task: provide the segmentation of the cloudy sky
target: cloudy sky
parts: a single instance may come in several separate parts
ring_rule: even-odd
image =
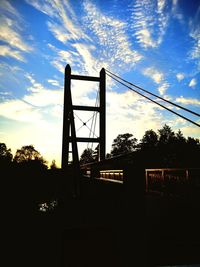
[[[0,0],[0,142],[4,142],[14,152],[23,145],[33,144],[50,163],[54,158],[60,165],[62,138],[63,85],[64,75],[64,67],[69,63],[74,74],[98,76],[102,67],[162,97],[200,113],[200,1],[194,0],[65,0]],[[139,139],[143,136],[145,130],[152,129],[156,131],[166,123],[176,131],[180,128],[185,135],[200,138],[200,128],[195,126],[149,102],[123,87],[115,83],[107,76],[107,93],[106,97],[107,109],[107,152],[110,151],[113,139],[119,134],[129,132]],[[74,104],[95,104],[98,84],[74,81],[72,87]],[[75,118],[78,136],[86,136],[90,134],[87,127],[81,127],[83,122],[89,121],[86,126],[91,127],[93,113],[79,112]],[[199,123],[199,118],[188,114],[168,105],[168,107]]]

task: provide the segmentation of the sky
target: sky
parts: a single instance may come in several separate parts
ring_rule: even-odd
[[[200,1],[195,0],[51,0],[0,0],[0,142],[6,143],[7,147],[11,149],[13,154],[22,146],[31,144],[50,162],[54,159],[60,167],[62,143],[63,100],[64,84],[64,69],[67,64],[71,66],[72,74],[88,75],[98,77],[100,70],[104,68],[137,85],[151,92],[194,111],[200,114]],[[106,85],[106,153],[110,152],[113,140],[119,134],[130,133],[140,141],[146,130],[152,129],[156,131],[167,124],[175,131],[181,130],[185,136],[200,138],[200,128],[176,116],[123,87],[107,76]],[[98,88],[98,83],[82,81],[72,81],[72,98],[74,104],[85,105],[95,105]],[[78,136],[88,136],[93,114],[79,111],[75,116],[75,122]],[[199,123],[199,117],[184,112],[179,109],[168,104],[167,107]],[[79,144],[79,155],[85,147]],[[94,134],[98,136],[98,126]],[[87,121],[87,126],[81,126]]]

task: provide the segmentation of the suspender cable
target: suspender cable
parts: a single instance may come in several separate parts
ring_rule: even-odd
[[[187,118],[172,110],[157,102],[146,96],[130,87],[131,86],[128,86],[124,83],[120,81],[114,77],[107,73],[107,75],[119,83],[123,85],[129,89],[145,98],[158,105],[172,113],[182,118],[195,125],[199,127],[200,127],[200,125],[193,121]]]
[[[89,138],[90,138],[93,132],[93,137],[92,135],[93,139],[95,136],[96,120],[97,116],[97,112],[95,110],[92,117],[92,121],[90,129]],[[98,89],[96,97],[95,106],[96,108],[98,105],[99,95],[99,91]],[[87,145],[87,148],[89,148],[89,142]],[[93,148],[93,144],[92,142],[91,148]]]
[[[107,75],[108,73],[114,76],[120,80],[121,80],[126,83],[132,86],[133,86],[138,89],[143,91],[143,92],[147,93],[164,101],[179,108],[184,110],[195,115],[200,117],[200,114],[197,113],[193,111],[179,105],[172,102],[161,97],[146,90],[130,82],[129,82],[122,78],[114,74],[108,70],[105,71],[108,72]]]

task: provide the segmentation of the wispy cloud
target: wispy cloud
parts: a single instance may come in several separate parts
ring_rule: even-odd
[[[199,7],[194,18],[190,22],[190,36],[193,40],[194,44],[190,52],[189,53],[190,58],[194,59],[196,61],[198,68],[199,71],[200,69],[200,23],[199,25],[200,17],[200,5]]]
[[[189,87],[195,87],[197,83],[197,82],[195,78],[191,79],[191,80],[189,84]]]
[[[157,89],[160,94],[160,95],[164,95],[166,91],[169,87],[170,86],[168,82],[165,79],[163,72],[160,71],[153,67],[149,67],[143,70],[143,74],[151,79],[157,84],[159,84],[159,87]]]
[[[40,83],[35,80],[31,75],[27,73],[26,76],[26,78],[30,81],[31,85],[27,89],[29,93],[23,97],[23,100],[32,105],[36,107],[43,107],[51,105],[61,105],[61,104],[63,100],[63,92],[59,89],[54,90],[46,88]]]
[[[100,67],[98,63],[98,59],[97,61],[92,54],[93,47],[84,44],[78,43],[77,43],[72,46],[76,49],[76,50],[81,58],[82,58],[82,62],[84,67],[84,72],[86,72],[92,74],[96,73],[99,68],[100,70]]]
[[[173,17],[179,21],[180,23],[184,23],[184,17],[180,10],[179,3],[180,5],[180,1],[176,0],[172,0],[172,13]]]
[[[12,99],[10,100],[5,101],[1,103],[0,104],[0,115],[13,120],[24,122],[36,121],[41,120],[41,116],[38,109],[33,108],[32,106],[28,104],[21,100]]]
[[[182,73],[178,73],[177,72],[176,77],[179,82],[185,78],[185,75]]]
[[[163,96],[166,92],[169,87],[170,86],[168,82],[164,82],[163,84],[158,87],[158,90],[161,96],[162,95]]]
[[[132,22],[131,27],[133,31],[133,34],[140,46],[146,49],[149,48],[153,48],[157,47],[162,43],[168,24],[169,17],[167,1],[163,0],[154,1],[150,0],[145,0],[143,1],[137,0],[133,2],[131,9],[132,14],[131,19],[132,17]]]
[[[97,51],[95,51],[100,62],[102,63],[104,62],[105,67],[110,66],[108,67],[112,68],[116,65],[121,68],[125,65],[128,67],[133,66],[142,59],[142,55],[132,48],[132,46],[125,31],[126,27],[126,23],[104,14],[93,4],[89,1],[84,1],[84,8],[86,12],[85,19],[84,18],[85,25],[90,31],[92,34],[92,39],[100,44],[100,49]]]
[[[182,104],[189,105],[198,105],[196,106],[200,105],[200,100],[195,98],[189,98],[179,97],[178,99],[177,97],[175,101]]]
[[[60,0],[48,0],[44,1],[38,0],[26,0],[26,2],[34,7],[52,18],[54,18],[54,22],[50,21],[47,22],[49,29],[55,37],[57,39],[62,42],[66,44],[67,40],[78,40],[82,38],[87,39],[88,39],[88,36],[83,33],[85,32],[82,31],[78,21],[74,15],[73,10],[73,9],[68,1]]]
[[[5,0],[1,0],[0,3],[0,7],[1,11],[8,13],[8,14],[13,16],[16,17],[20,18],[20,15],[18,11],[13,7],[9,1]]]
[[[64,20],[62,19],[59,24],[52,22],[48,22],[49,29],[54,32],[54,37],[65,44],[67,48],[65,51],[57,48],[51,44],[47,46],[55,53],[50,63],[63,73],[66,63],[70,64],[72,67],[74,66],[76,70],[84,74],[92,75],[98,72],[103,67],[111,69],[116,68],[120,69],[127,68],[127,69],[136,64],[136,62],[140,61],[142,57],[138,52],[133,49],[131,44],[125,31],[126,27],[126,23],[105,15],[93,4],[89,1],[84,1],[83,5],[84,9],[83,17],[78,19],[82,22],[79,26],[79,33],[76,38],[71,38],[71,36],[65,28]],[[68,18],[75,27],[77,13],[76,15],[71,8],[71,15],[68,14]],[[58,0],[59,6],[62,5],[64,10],[66,8],[65,4]],[[91,36],[86,38],[83,39],[84,36]],[[96,43],[99,45],[97,50]],[[58,15],[55,11],[56,16],[58,17]]]
[[[134,93],[129,91],[125,91],[124,93],[111,92],[107,92],[107,120],[110,122],[107,126],[107,139],[108,147],[112,148],[111,147],[112,142],[115,137],[120,133],[130,132],[138,139],[142,138],[146,130],[152,129],[156,129],[161,128],[163,118],[159,107],[146,100]],[[115,126],[117,121],[117,127]]]
[[[0,45],[0,56],[9,57],[11,57],[16,59],[20,61],[25,61],[25,60],[20,51],[16,50],[14,50],[8,46],[6,45]]]
[[[164,77],[164,74],[160,71],[152,67],[147,67],[149,68],[144,69],[143,74],[151,78],[155,83],[159,84],[163,81]]]
[[[48,79],[47,82],[54,86],[59,87],[60,87],[59,81],[57,80],[52,79]]]
[[[24,42],[22,37],[15,29],[11,28],[14,27],[14,22],[8,22],[6,23],[2,23],[0,26],[0,37],[1,41],[2,41],[10,45],[10,46],[20,50],[24,52],[28,52],[32,50],[31,47]]]
[[[51,51],[52,57],[51,55],[50,62],[58,71],[60,71],[63,75],[66,64],[70,64],[73,68],[74,65],[76,67],[76,71],[80,70],[80,64],[82,65],[80,61],[80,55],[76,52],[78,51],[72,51],[74,50],[73,48],[66,50],[59,49],[54,46],[51,44],[47,44],[47,46]]]
[[[22,20],[18,12],[9,2],[5,1],[0,1],[0,10],[3,14],[0,19],[0,40],[3,44],[1,47],[1,56],[11,57],[16,59],[20,61],[24,61],[25,60],[23,54],[25,52],[29,52],[33,50],[23,38],[22,33],[23,32],[22,28],[20,24]]]

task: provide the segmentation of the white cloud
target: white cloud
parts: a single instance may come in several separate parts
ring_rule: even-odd
[[[59,80],[49,79],[48,78],[47,82],[54,86],[56,86],[60,87],[60,85],[58,81]]]
[[[12,49],[8,46],[4,45],[0,45],[0,56],[9,57],[11,57],[16,59],[20,61],[25,61],[25,60],[20,51],[14,50]]]
[[[126,23],[109,16],[104,15],[95,5],[88,1],[84,1],[84,6],[86,13],[84,21],[87,30],[87,27],[92,35],[91,39],[101,45],[100,48],[96,49],[93,53],[100,63],[102,65],[105,67],[109,66],[110,69],[118,67],[119,68],[128,68],[135,65],[139,61],[143,58],[136,50],[132,49],[131,44],[129,41],[128,37],[125,32],[126,27]]]
[[[84,74],[92,75],[98,72],[103,67],[109,67],[110,70],[116,68],[116,66],[121,69],[125,68],[128,69],[142,59],[142,57],[137,51],[133,50],[125,32],[127,24],[112,17],[106,16],[93,4],[86,0],[83,4],[85,12],[81,18],[79,17],[81,25],[79,25],[79,31],[75,31],[74,27],[78,26],[77,22],[76,15],[71,7],[70,14],[69,11],[65,6],[67,2],[65,4],[60,1],[56,1],[56,5],[53,7],[55,10],[55,14],[49,16],[55,16],[59,22],[48,22],[48,26],[56,38],[68,46],[66,50],[61,50],[48,43],[48,46],[54,53],[50,60],[52,65],[61,72],[63,73],[67,63],[78,72]],[[66,29],[66,24],[64,21],[67,15],[67,20],[70,20],[71,24],[69,24],[67,29],[71,29],[69,33]],[[36,1],[38,9],[40,5],[42,5],[41,10],[45,9],[41,1]],[[96,43],[100,45],[97,50]],[[35,6],[32,1],[27,1]],[[50,5],[50,1],[47,1],[48,5]],[[77,32],[77,37],[73,35]],[[64,11],[61,12],[61,6]],[[70,28],[73,24],[73,30]],[[86,38],[86,32],[89,37]],[[70,42],[69,40],[74,40]]]
[[[57,90],[52,90],[44,89],[46,90],[41,90],[38,92],[33,92],[33,93],[29,95],[25,95],[23,98],[23,100],[34,106],[39,107],[43,107],[51,105],[60,104],[62,103],[63,98],[63,94],[61,91]]]
[[[190,36],[193,40],[193,46],[189,54],[191,59],[194,59],[196,61],[198,68],[199,71],[200,69],[200,27],[199,23],[200,17],[200,5],[199,8],[197,10],[196,14],[193,19],[193,20],[190,21]]]
[[[73,37],[67,32],[66,31],[64,27],[55,23],[54,21],[54,23],[50,22],[47,23],[47,24],[50,31],[52,32],[56,39],[65,44],[71,39],[73,39]]]
[[[9,1],[5,0],[1,0],[0,3],[0,8],[3,12],[7,12],[16,17],[20,18],[20,15],[18,11],[11,5]]]
[[[163,96],[168,88],[169,88],[169,84],[166,82],[163,83],[163,84],[158,87],[158,90],[161,96],[162,95]]]
[[[82,65],[80,60],[80,56],[77,52],[69,50],[61,50],[57,48],[51,44],[47,44],[48,48],[50,48],[51,49],[53,53],[52,58],[50,62],[55,68],[63,74],[64,74],[64,71],[67,64],[70,64],[72,68],[74,65],[76,68],[74,69],[79,70],[80,70],[80,65]]]
[[[63,98],[63,91],[59,90],[61,89],[54,90],[56,89],[52,90],[45,88],[42,84],[37,82],[28,72],[25,76],[30,82],[32,84],[27,89],[30,93],[24,96],[23,99],[23,100],[32,105],[36,107],[43,107],[51,105],[55,105],[62,104]]]
[[[16,48],[24,52],[28,52],[32,50],[32,48],[24,42],[21,35],[16,30],[11,27],[13,26],[14,28],[14,22],[12,22],[11,25],[1,24],[0,25],[0,37],[1,41],[2,41],[8,44],[12,47]]]
[[[41,117],[39,113],[39,110],[34,108],[30,105],[24,102],[24,101],[12,99],[13,100],[9,100],[2,103],[0,103],[0,115],[13,120],[25,122],[36,121],[41,119]]]
[[[78,21],[74,15],[72,8],[69,2],[68,1],[56,0],[51,1],[51,0],[42,1],[38,0],[26,0],[26,2],[34,7],[40,11],[53,18],[54,18],[54,21],[57,20],[57,22],[47,22],[49,29],[55,37],[55,38],[64,43],[65,43],[69,40],[79,40],[80,38],[89,39],[87,35],[86,36],[82,30],[81,31],[81,27],[78,22]]]
[[[197,83],[197,82],[195,78],[191,79],[191,80],[189,84],[189,87],[195,87]]]
[[[159,70],[157,70],[157,69],[153,67],[149,67],[143,70],[143,74],[153,80],[155,83],[159,85],[157,89],[159,93],[159,94],[163,96],[166,92],[170,85],[165,79],[164,73]]]
[[[184,18],[183,14],[182,14],[180,9],[179,6],[179,2],[181,1],[176,0],[172,0],[172,13],[173,17],[179,21],[179,22],[183,24],[184,22]]]
[[[155,83],[160,84],[162,82],[164,78],[164,74],[160,71],[152,67],[151,67],[144,69],[143,74],[146,76],[150,77]]]
[[[176,98],[176,102],[187,105],[200,105],[200,100],[199,99],[191,98],[185,98],[181,96],[182,97]]]
[[[146,100],[134,93],[129,91],[125,91],[124,93],[119,93],[111,91],[107,93],[107,148],[109,153],[111,146],[113,140],[118,134],[127,132],[131,133],[138,139],[142,138],[146,130],[159,128],[162,123],[162,119],[159,107]]]
[[[153,0],[145,0],[143,1],[137,0],[133,2],[133,6],[130,10],[132,14],[131,16],[132,20],[131,27],[133,31],[133,35],[135,36],[137,41],[140,45],[146,49],[150,47],[154,48],[159,46],[161,44],[167,28],[168,24],[169,17],[167,9],[168,8],[166,0],[151,1]],[[154,29],[156,25],[156,30]]]
[[[2,0],[4,1],[0,1],[0,11],[2,11],[2,15],[0,19],[0,40],[3,44],[1,47],[1,56],[12,57],[20,61],[25,61],[23,56],[22,53],[27,52],[29,52],[33,50],[22,37],[22,33],[23,31],[21,26],[20,26],[22,23],[22,19],[19,14],[17,10],[12,6],[10,2],[6,1]]]
[[[74,49],[75,47],[77,51],[80,56],[81,56],[84,67],[84,69],[87,73],[92,74],[96,73],[96,69],[98,69],[97,65],[97,61],[96,60],[92,55],[90,48],[86,45],[79,43],[77,43],[73,45]]]
[[[180,128],[180,129],[184,135],[185,136],[192,137],[200,139],[200,135],[199,128],[195,126],[191,126],[191,124],[187,123],[189,124],[187,124],[184,126]],[[200,121],[196,121],[196,123],[200,124]]]
[[[185,78],[185,75],[182,73],[178,73],[177,72],[176,77],[179,82]]]

